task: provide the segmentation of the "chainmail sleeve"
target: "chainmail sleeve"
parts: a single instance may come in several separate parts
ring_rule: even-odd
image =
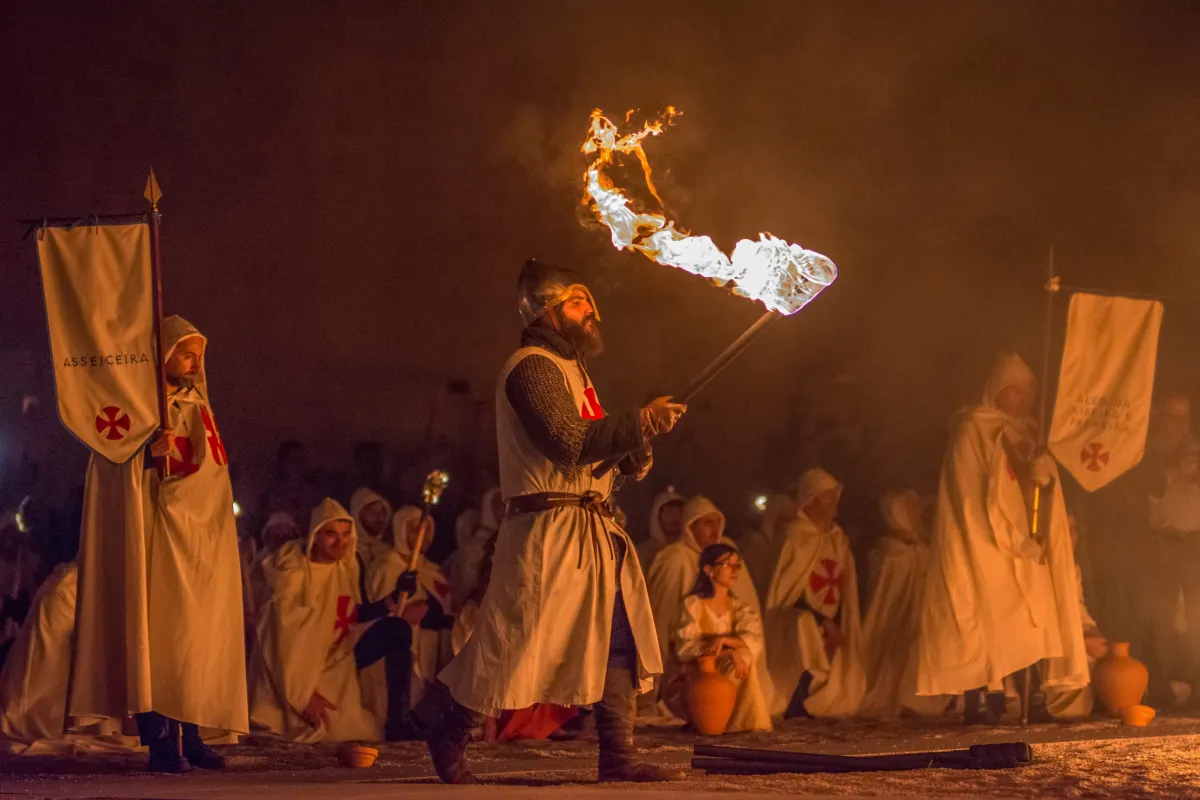
[[[561,370],[549,357],[530,354],[515,365],[505,381],[506,396],[530,438],[537,447],[557,468],[570,477],[579,475],[583,466],[640,450],[644,445],[638,410],[610,415],[598,420],[586,420],[581,417]]]

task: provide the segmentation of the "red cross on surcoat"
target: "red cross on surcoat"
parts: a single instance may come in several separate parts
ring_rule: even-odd
[[[586,420],[598,420],[604,417],[605,413],[599,401],[594,387],[588,386],[584,391],[585,398],[581,406],[581,417]]]
[[[340,595],[337,601],[337,615],[334,625],[335,630],[338,634],[335,644],[339,644],[349,635],[351,627],[357,622],[358,606],[354,604],[351,597],[346,595]]]
[[[825,606],[837,606],[840,602],[842,586],[844,581],[844,574],[840,570],[838,562],[834,559],[825,558],[820,560],[812,572],[810,578],[810,587],[814,595],[818,597]]]
[[[213,418],[207,407],[201,406],[200,411],[202,422],[206,431],[207,441],[215,462],[218,466],[226,466],[228,462],[227,452]]]

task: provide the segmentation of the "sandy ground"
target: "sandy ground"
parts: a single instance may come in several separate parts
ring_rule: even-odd
[[[684,784],[595,787],[595,738],[576,741],[472,745],[472,765],[488,786],[459,789],[435,785],[422,743],[382,745],[377,766],[353,771],[337,766],[334,746],[296,746],[269,739],[251,739],[225,750],[232,762],[226,773],[152,777],[142,772],[144,754],[6,757],[0,761],[0,797],[136,797],[141,798],[284,797],[295,800],[311,797],[366,798],[402,796],[406,798],[480,796],[499,798],[654,794],[660,800],[716,791],[755,794],[790,794],[820,797],[1109,797],[1130,798],[1151,797],[1200,798],[1200,718],[1173,717],[1157,719],[1150,728],[1132,729],[1104,719],[1084,723],[967,729],[952,721],[835,722],[795,721],[772,733],[720,737],[719,744],[838,753],[879,753],[958,748],[974,743],[1025,740],[1034,745],[1036,763],[1018,769],[974,772],[945,770],[859,774],[710,777],[697,772]],[[686,766],[694,743],[703,740],[682,731],[642,731],[637,742],[648,760]]]

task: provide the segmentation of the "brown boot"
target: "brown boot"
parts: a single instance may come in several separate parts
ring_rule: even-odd
[[[686,774],[680,770],[661,767],[636,760],[634,736],[635,697],[632,670],[610,665],[606,675],[603,700],[595,706],[596,727],[599,738],[599,782],[660,782],[685,780]]]
[[[438,681],[414,712],[427,726],[426,742],[437,775],[443,783],[460,785],[477,783],[466,758],[466,750],[471,738],[471,730],[479,724],[479,716],[454,700],[445,686]]]

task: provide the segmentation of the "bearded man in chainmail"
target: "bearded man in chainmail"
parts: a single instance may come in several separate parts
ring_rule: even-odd
[[[627,476],[644,477],[652,464],[651,439],[671,430],[686,408],[663,397],[642,408],[607,415],[586,370],[587,361],[602,352],[598,310],[591,292],[574,272],[530,261],[525,264],[518,283],[519,309],[525,325],[519,347],[502,369],[496,392],[497,432],[502,492],[507,508],[496,542],[492,578],[478,613],[477,627],[464,648],[439,676],[439,692],[432,693],[420,712],[429,725],[428,746],[439,777],[446,783],[474,783],[465,755],[471,729],[482,716],[544,703],[564,706],[595,705],[601,781],[661,781],[682,779],[684,773],[636,761],[633,743],[635,695],[651,690],[662,665],[642,569],[629,537],[614,520],[609,498],[615,483]],[[595,464],[620,458],[616,475],[593,476]]]

